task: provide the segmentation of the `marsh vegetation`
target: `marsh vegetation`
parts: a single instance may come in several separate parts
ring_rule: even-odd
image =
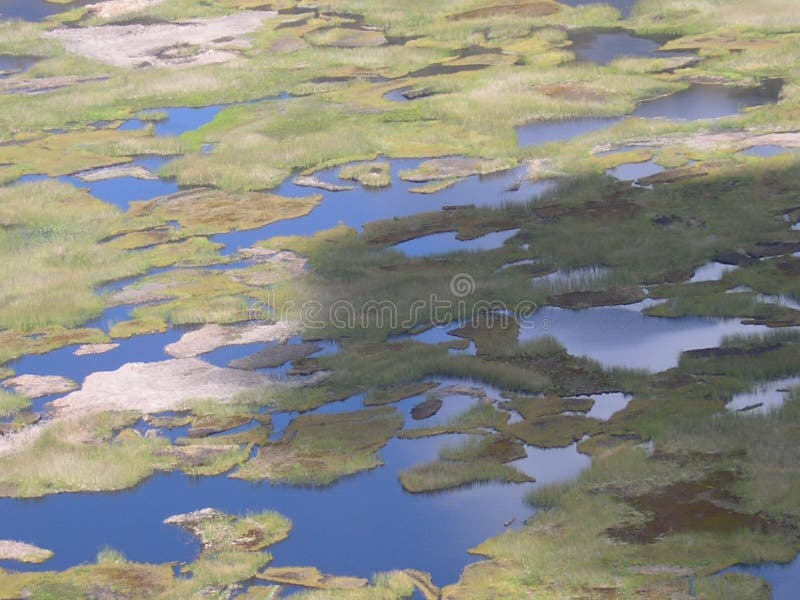
[[[718,2],[695,0],[477,2],[368,0],[294,1],[104,0],[103,2],[0,2],[0,503],[15,538],[0,542],[0,597],[273,598],[301,587],[300,598],[399,598],[640,597],[769,598],[769,586],[755,576],[722,571],[733,565],[791,561],[798,552],[797,445],[800,364],[799,107],[800,14],[790,0]],[[72,507],[80,528],[97,519],[110,531],[70,537],[68,524],[47,530],[57,502]],[[176,530],[161,526],[167,505],[176,515],[166,520],[196,537],[179,548]],[[429,311],[436,298],[458,308],[443,315]],[[124,528],[137,493],[145,500]]]

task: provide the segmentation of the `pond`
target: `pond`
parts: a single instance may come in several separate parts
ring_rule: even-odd
[[[665,171],[665,168],[651,160],[649,161],[630,163],[624,163],[606,171],[607,174],[622,181],[630,181],[635,182],[643,178],[660,173]]]
[[[2,78],[26,71],[36,63],[40,59],[34,56],[12,55],[6,55],[0,54],[0,78]],[[0,2],[0,8],[2,8],[2,2]]]
[[[457,240],[455,231],[428,235],[395,245],[393,249],[398,250],[410,257],[421,257],[445,254],[452,252],[467,251],[489,250],[499,248],[519,231],[518,228],[506,231],[493,232],[470,240]]]
[[[687,90],[640,103],[631,116],[653,118],[664,118],[680,120],[692,120],[709,119],[735,115],[746,108],[776,102],[782,85],[775,82],[768,82],[756,88],[743,88],[714,84],[694,84]]]
[[[799,149],[773,145],[756,145],[758,146],[753,146],[741,151],[741,154],[758,157],[765,158],[771,157],[794,152],[797,153]]]
[[[783,405],[787,395],[792,389],[800,387],[800,377],[794,377],[758,384],[750,391],[734,395],[726,406],[731,411],[745,411],[749,413],[767,413]]]
[[[591,62],[604,65],[622,57],[667,58],[682,56],[689,56],[685,53],[659,51],[662,45],[660,42],[649,38],[639,37],[625,31],[603,32],[581,31],[569,36],[573,43],[568,49],[572,51],[578,60],[586,62]]]
[[[782,82],[771,80],[756,88],[740,88],[715,84],[694,84],[686,90],[641,102],[629,116],[651,118],[662,118],[678,120],[694,120],[718,118],[737,114],[746,108],[776,102],[782,86]],[[577,136],[604,129],[623,120],[626,117],[611,117],[607,118],[582,118],[557,121],[544,121],[534,122],[517,128],[517,135],[520,146],[529,146],[568,140]]]
[[[800,587],[800,555],[791,562],[787,563],[771,563],[751,565],[736,565],[719,573],[742,573],[763,579],[769,583],[773,600],[781,600],[795,598]]]
[[[767,327],[742,324],[736,319],[700,318],[696,317],[678,318],[649,317],[641,312],[642,304],[616,307],[600,307],[574,311],[552,307],[542,308],[523,323],[520,335],[521,342],[551,335],[565,346],[569,353],[578,356],[588,356],[607,366],[648,369],[654,373],[676,366],[680,353],[687,350],[713,347],[718,346],[725,336],[736,334],[754,334],[768,331]]]
[[[275,566],[313,565],[325,572],[370,577],[374,572],[406,567],[430,571],[438,585],[454,582],[465,565],[478,559],[465,551],[501,531],[512,518],[517,528],[534,512],[523,499],[534,487],[573,478],[590,464],[590,458],[578,453],[575,446],[545,450],[527,447],[528,457],[511,463],[537,478],[536,484],[486,484],[432,494],[411,494],[403,491],[398,480],[399,471],[437,458],[440,447],[465,439],[459,434],[414,440],[392,439],[382,452],[386,466],[345,479],[327,488],[308,488],[245,482],[223,476],[195,479],[178,473],[158,474],[135,489],[120,493],[57,495],[38,500],[0,500],[3,535],[53,549],[56,557],[41,566],[24,566],[25,570],[61,569],[93,560],[98,550],[107,545],[123,552],[129,559],[145,562],[192,561],[199,549],[197,542],[182,530],[161,523],[169,516],[210,506],[234,514],[274,509],[291,518],[295,526],[289,538],[271,548]],[[413,397],[396,405],[405,415],[422,397]],[[339,407],[326,406],[327,411],[359,408],[351,400]],[[93,527],[85,527],[90,514]]]

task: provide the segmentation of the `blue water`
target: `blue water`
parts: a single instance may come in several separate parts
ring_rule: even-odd
[[[520,146],[530,146],[559,141],[565,141],[580,135],[607,128],[621,120],[620,118],[601,118],[589,117],[559,121],[548,121],[536,122],[517,128],[518,142]]]
[[[737,114],[746,108],[762,105],[774,101],[776,97],[773,90],[764,88],[750,89],[743,89],[711,84],[695,84],[687,90],[652,100],[640,103],[631,115],[638,117],[692,120],[718,118]]]
[[[38,57],[28,56],[4,55],[0,54],[0,78],[12,75],[19,72],[24,72],[36,63],[39,59]],[[2,9],[2,2],[0,2],[0,9]]]
[[[17,374],[58,375],[68,378],[80,383],[91,373],[102,371],[113,371],[130,362],[155,362],[171,358],[164,350],[165,346],[178,340],[185,331],[174,328],[162,333],[137,336],[125,339],[111,340],[121,345],[117,348],[102,354],[79,356],[73,355],[78,345],[64,347],[42,355],[29,355],[14,361],[9,365]]]
[[[407,102],[410,100],[402,94],[412,88],[407,87],[403,87],[391,91],[385,94],[384,98],[390,101],[397,102]]]
[[[221,110],[236,104],[245,105],[251,105],[271,101],[288,99],[289,95],[285,92],[278,95],[234,103],[224,103],[199,107],[166,107],[150,109],[142,112],[151,113],[165,113],[167,118],[156,121],[151,121],[135,118],[125,121],[118,129],[122,131],[143,129],[152,122],[154,129],[154,133],[157,137],[168,136],[178,136],[198,129],[214,120]]]
[[[195,130],[211,122],[226,105],[220,104],[194,108],[184,107],[172,107],[155,109],[146,112],[167,113],[167,119],[153,122],[155,135],[159,137],[164,136],[178,136],[184,133]],[[118,129],[122,131],[144,129],[150,122],[137,119],[131,119],[122,124]]]
[[[771,145],[760,145],[758,146],[753,146],[741,151],[741,154],[765,158],[793,152],[797,153],[799,151],[797,148],[793,148]]]
[[[52,3],[45,0],[0,0],[0,19],[6,20],[11,19],[30,21],[41,21],[52,15],[68,11],[95,1],[96,0],[76,0],[67,4]]]
[[[604,365],[646,369],[656,372],[676,366],[681,352],[692,349],[717,347],[726,335],[765,333],[769,328],[752,325],[743,325],[736,319],[725,319],[690,317],[679,319],[651,317],[642,314],[640,304],[626,307],[600,307],[574,311],[552,307],[543,308],[522,323],[520,341],[532,340],[545,336],[552,336],[564,345],[570,354],[577,356],[589,356]]]
[[[684,54],[665,52],[659,52],[660,43],[648,38],[637,37],[627,32],[582,32],[572,36],[573,45],[567,48],[575,54],[577,60],[602,64],[607,64],[621,57],[666,58]]]
[[[214,236],[211,240],[226,245],[221,254],[228,255],[263,240],[278,236],[309,235],[344,224],[361,232],[363,224],[374,221],[406,216],[429,211],[436,211],[447,205],[498,206],[507,202],[522,202],[536,197],[553,188],[554,184],[548,181],[533,183],[523,181],[518,191],[505,191],[524,178],[524,170],[517,169],[490,176],[476,176],[470,177],[434,195],[413,194],[409,190],[420,185],[404,181],[400,178],[400,171],[417,168],[421,160],[400,159],[391,161],[392,184],[389,188],[369,189],[358,186],[353,191],[339,192],[329,192],[294,185],[290,180],[281,185],[275,192],[280,195],[290,197],[301,197],[319,193],[323,196],[322,202],[306,216],[295,219],[280,221],[255,230],[233,232]],[[316,174],[323,181],[342,183],[336,176],[338,169],[329,169]]]
[[[641,178],[660,173],[666,170],[652,160],[648,161],[635,163],[625,163],[606,171],[607,174],[620,180],[625,181],[636,181]]]
[[[327,488],[303,488],[243,482],[222,477],[194,479],[178,473],[156,475],[137,488],[123,493],[62,495],[27,501],[0,500],[4,537],[24,540],[55,551],[55,557],[43,566],[24,566],[32,570],[62,569],[83,562],[92,561],[100,547],[111,546],[122,551],[129,559],[145,562],[191,561],[198,552],[197,542],[182,530],[161,524],[170,515],[210,507],[237,514],[268,509],[278,511],[292,519],[295,527],[287,540],[273,547],[274,566],[313,565],[325,572],[370,577],[374,572],[406,567],[430,571],[439,585],[456,581],[464,565],[477,559],[466,554],[467,549],[504,530],[503,522],[516,517],[518,525],[533,512],[525,505],[524,496],[536,485],[571,478],[588,465],[588,458],[578,454],[574,448],[532,451],[538,484],[486,485],[429,495],[411,495],[402,490],[396,476],[401,469],[437,458],[440,445],[457,441],[462,435],[418,440],[392,440],[383,452],[386,467],[351,477]],[[87,527],[86,515],[92,515],[92,527]]]
[[[777,82],[771,81],[758,88],[749,88],[745,89],[713,84],[695,84],[684,91],[641,102],[630,115],[637,117],[689,120],[708,119],[734,115],[740,112],[745,108],[763,105],[777,100],[780,86]],[[576,136],[606,128],[622,120],[624,116],[610,118],[583,118],[558,121],[544,121],[531,123],[517,128],[519,146],[530,146],[559,141],[566,141]],[[602,55],[612,59],[617,56],[608,53]]]
[[[117,206],[124,211],[127,211],[132,201],[150,200],[156,197],[176,193],[179,189],[177,184],[173,181],[164,179],[142,179],[131,177],[122,177],[94,182],[86,182],[72,176],[59,178],[79,188],[88,189],[93,196],[110,204]],[[143,166],[155,174],[169,159],[162,157],[145,157],[134,160],[133,164]]]
[[[773,600],[796,600],[800,586],[800,556],[791,562],[786,564],[774,563],[755,565],[737,565],[723,571],[721,573],[733,572],[742,573],[762,578],[769,583],[771,587]]]
[[[160,178],[156,179],[141,179],[133,177],[120,177],[90,182],[84,181],[73,175],[57,177],[59,181],[81,189],[88,190],[91,195],[124,211],[128,210],[132,201],[142,201],[177,192],[180,188],[174,181]],[[130,164],[144,167],[156,175],[159,169],[171,159],[167,157],[155,156],[143,156],[135,159]],[[35,182],[49,179],[48,175],[23,175],[17,183]]]
[[[455,232],[449,232],[433,234],[413,239],[393,246],[394,250],[399,250],[409,257],[422,257],[445,254],[451,252],[489,250],[499,248],[519,231],[518,228],[506,231],[495,232],[470,240],[457,240]]]

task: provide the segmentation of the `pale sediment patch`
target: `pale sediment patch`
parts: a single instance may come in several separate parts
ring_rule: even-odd
[[[135,178],[145,180],[154,180],[159,179],[143,166],[129,164],[126,165],[122,165],[107,167],[76,173],[75,176],[79,179],[86,182],[95,182],[124,177]]]
[[[113,19],[125,15],[139,12],[163,2],[165,0],[105,0],[105,1],[87,5],[87,9],[89,13],[102,19]]]
[[[269,263],[279,265],[292,274],[299,275],[305,272],[308,266],[308,259],[293,252],[288,250],[280,250],[278,251],[258,246],[239,250],[239,253],[247,258],[260,263]]]
[[[345,185],[341,185],[324,181],[314,176],[298,176],[292,181],[295,185],[299,186],[316,188],[331,192],[335,192],[350,191],[354,189],[354,186]]]
[[[81,389],[53,402],[52,405],[58,418],[66,418],[104,411],[135,411],[150,413],[186,408],[192,400],[212,400],[225,401],[242,392],[273,383],[272,379],[262,374],[218,367],[195,358],[184,358],[152,363],[128,363],[115,371],[91,373],[85,380]]]
[[[129,286],[123,288],[111,297],[111,302],[115,305],[120,305],[139,304],[167,300],[171,299],[175,297],[166,283],[159,281],[150,281],[152,282],[139,283]]]
[[[248,370],[253,370],[277,367],[289,362],[305,358],[317,352],[321,351],[323,347],[313,343],[300,343],[302,344],[282,345],[269,347],[254,354],[231,362],[230,366],[234,368]]]
[[[103,344],[85,344],[76,349],[73,354],[76,356],[82,356],[103,354],[115,349],[121,345],[118,343],[107,343]]]
[[[0,436],[0,457],[17,452],[33,444],[44,432],[51,421],[46,422],[40,422],[34,425],[25,427],[17,431],[6,433]]]
[[[800,131],[764,133],[757,133],[745,131],[735,131],[737,132],[714,133],[700,133],[688,136],[669,136],[625,141],[623,146],[641,146],[656,147],[672,145],[680,145],[699,150],[712,150],[725,147],[732,147],[740,150],[755,146],[769,145],[790,148],[800,148]],[[613,149],[608,144],[592,149],[595,153],[607,151]]]
[[[0,540],[0,560],[10,560],[18,562],[31,563],[42,563],[48,560],[54,555],[52,551],[45,549],[23,542],[7,540]]]
[[[250,41],[246,36],[260,28],[266,19],[275,17],[277,13],[273,11],[245,11],[221,17],[202,19],[192,19],[178,23],[135,25],[108,25],[80,28],[61,28],[50,31],[46,35],[62,41],[68,51],[111,65],[128,68],[140,66],[159,66],[176,67],[225,62],[238,56],[241,50],[250,46]]]
[[[255,247],[239,251],[240,255],[256,263],[255,267],[231,273],[232,278],[249,286],[264,287],[288,278],[295,278],[305,275],[308,267],[308,260],[290,251],[274,251]]]
[[[70,379],[59,376],[49,376],[29,375],[22,375],[6,380],[2,385],[12,388],[16,393],[29,398],[38,398],[55,394],[60,394],[70,392],[77,389],[78,385]]]
[[[229,326],[214,324],[207,324],[197,330],[184,334],[180,340],[165,347],[167,353],[177,358],[188,358],[197,356],[225,346],[277,341],[285,342],[295,333],[296,327],[293,323],[279,322],[272,324],[265,324],[233,325]]]

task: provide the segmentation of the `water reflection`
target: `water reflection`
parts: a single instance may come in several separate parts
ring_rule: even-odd
[[[734,395],[731,400],[726,406],[729,410],[738,411],[749,408],[748,413],[755,412],[764,414],[782,406],[788,393],[794,388],[800,387],[800,377],[792,377],[756,385],[752,391]]]
[[[663,167],[651,160],[642,162],[630,163],[624,163],[606,171],[607,174],[622,181],[630,181],[635,182],[648,176],[660,173],[666,171]]]
[[[408,257],[421,257],[444,254],[452,252],[489,250],[499,248],[519,231],[518,228],[506,231],[495,232],[470,240],[457,240],[455,231],[428,235],[395,245],[393,248],[402,252]]]
[[[109,545],[122,551],[131,560],[154,563],[192,560],[199,550],[196,541],[181,530],[161,524],[170,515],[211,506],[235,514],[272,509],[292,518],[295,527],[288,539],[273,547],[274,566],[313,565],[326,572],[370,577],[374,572],[406,567],[430,571],[438,585],[454,582],[465,565],[477,559],[465,551],[504,529],[504,524],[513,519],[520,525],[532,512],[523,499],[534,486],[573,477],[590,463],[588,457],[578,454],[575,446],[553,450],[529,449],[529,456],[517,465],[537,477],[536,484],[482,485],[429,495],[412,495],[403,491],[397,479],[398,472],[415,464],[437,459],[440,446],[464,440],[465,436],[443,436],[418,440],[392,440],[383,451],[386,467],[349,478],[327,489],[299,488],[262,483],[254,484],[221,477],[194,479],[181,474],[158,474],[134,490],[113,494],[73,494],[52,496],[39,500],[0,500],[4,537],[22,539],[53,550],[57,555],[45,565],[23,566],[27,570],[61,569],[93,559],[100,548]]]
[[[30,56],[4,55],[0,54],[0,78],[2,78],[28,70],[32,66],[40,59],[38,57]],[[2,9],[3,2],[0,2],[0,9]]]
[[[592,357],[604,365],[646,369],[655,372],[676,366],[681,352],[692,349],[717,347],[725,336],[736,334],[762,333],[769,331],[767,327],[741,324],[737,319],[725,319],[690,317],[677,319],[650,317],[630,308],[616,307],[602,307],[573,311],[551,307],[547,307],[540,310],[524,323],[520,335],[521,343],[547,335],[556,337],[572,355]]]
[[[776,101],[781,88],[780,83],[768,82],[757,88],[738,88],[715,84],[695,84],[687,90],[642,103],[633,111],[632,116],[652,118],[664,118],[680,120],[693,120],[717,118],[737,114],[747,107],[759,106]]]
[[[573,45],[569,48],[575,55],[578,60],[600,64],[608,64],[617,59],[623,57],[668,58],[679,56],[686,56],[686,53],[664,52],[659,50],[661,43],[651,39],[636,36],[627,32],[598,32],[584,31],[571,35]]]
[[[433,195],[417,194],[409,191],[419,185],[400,179],[400,171],[415,169],[421,161],[405,159],[391,161],[392,186],[386,188],[368,189],[358,186],[351,191],[329,192],[297,186],[289,179],[276,190],[277,194],[288,197],[300,197],[315,193],[321,193],[323,201],[306,216],[295,219],[276,222],[259,229],[221,234],[213,237],[212,241],[224,244],[223,254],[228,255],[270,237],[300,235],[310,236],[319,231],[345,224],[361,232],[365,223],[439,210],[447,206],[498,206],[508,202],[521,202],[537,197],[555,186],[554,182],[544,181],[533,183],[524,181],[524,169],[520,168],[489,176],[473,176]],[[330,169],[315,174],[318,178],[329,183],[342,183],[336,176],[338,169]]]
[[[787,600],[796,597],[797,591],[800,587],[800,555],[789,563],[772,563],[753,565],[736,565],[720,573],[742,573],[761,578],[769,583],[773,600]]]
[[[752,156],[765,158],[794,152],[798,152],[798,148],[794,148],[772,145],[756,145],[758,146],[753,146],[741,151],[741,154]]]

